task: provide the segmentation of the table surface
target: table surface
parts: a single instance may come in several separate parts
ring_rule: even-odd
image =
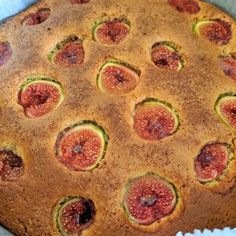
[[[17,14],[17,12],[21,11],[27,6],[28,6],[37,1],[38,0],[0,0],[0,20],[1,20],[12,15]],[[235,236],[236,234],[236,228],[233,230],[228,229],[230,228],[225,228],[224,231],[220,230],[216,230],[212,231],[206,230],[203,232],[201,232],[197,230],[192,234],[185,234],[185,236],[193,236],[191,235],[198,236]],[[218,6],[227,12],[231,15],[236,19],[236,0],[207,0],[205,1],[210,2]],[[0,236],[14,236],[8,232],[0,226]],[[177,236],[182,236],[183,234],[178,232]]]

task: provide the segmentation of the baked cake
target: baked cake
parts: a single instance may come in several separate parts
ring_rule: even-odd
[[[236,175],[235,150],[236,116],[236,27],[235,20],[214,6],[198,0],[60,0],[43,0],[3,23],[0,30],[0,134],[0,223],[16,235],[43,236],[59,235],[68,236],[99,236],[174,235],[179,231],[187,232],[195,229],[231,227],[236,226],[236,194],[235,179]]]

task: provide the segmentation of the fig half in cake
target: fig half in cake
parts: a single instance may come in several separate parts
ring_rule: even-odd
[[[224,73],[227,76],[232,79],[236,81],[236,54],[234,51],[233,53],[225,54],[220,56],[219,59],[219,64],[221,69]]]
[[[99,126],[96,122],[85,120],[66,128],[58,134],[55,146],[56,158],[68,168],[75,171],[84,171],[91,170],[97,167],[105,156],[106,151],[108,143],[108,136],[103,128]]]
[[[207,144],[202,148],[200,153],[195,160],[194,166],[197,179],[202,183],[208,183],[213,181],[214,180],[218,180],[223,177],[223,175],[226,171],[226,169],[228,166],[230,160],[232,159],[233,155],[232,149],[230,145],[225,143],[213,142],[215,143],[211,143]]]
[[[97,85],[98,87],[102,92],[114,94],[125,94],[135,89],[135,88],[138,84],[140,75],[141,75],[141,71],[133,66],[127,63],[120,60],[112,59],[108,59],[102,66],[97,77]]]
[[[54,48],[49,52],[48,57],[49,61],[55,64],[66,67],[76,66],[80,65],[84,62],[85,52],[83,47],[83,43],[82,39],[81,39],[75,35],[70,35],[70,36],[66,38],[60,42],[58,42]]]
[[[10,58],[12,55],[12,49],[9,42],[5,41],[1,41],[3,42],[0,42],[0,66],[1,66],[7,63]]]
[[[122,205],[130,224],[135,228],[142,231],[153,232],[157,231],[161,224],[162,220],[168,220],[178,204],[178,195],[175,186],[171,183],[152,172],[148,172],[148,173],[129,179],[125,189],[125,193],[123,197],[123,201]]]
[[[24,163],[22,157],[19,155],[14,151],[9,148],[2,148],[4,149],[0,149],[0,180],[5,181],[16,181],[19,177],[23,175],[24,171]]]
[[[151,58],[154,64],[158,67],[162,69],[167,69],[177,71],[181,70],[184,66],[184,62],[182,54],[181,56],[178,50],[179,47],[172,42],[162,41],[161,42],[155,43],[152,47],[151,54]]]
[[[18,103],[23,107],[25,115],[30,118],[37,118],[45,115],[50,112],[54,109],[60,106],[64,99],[64,94],[63,89],[61,83],[52,78],[45,76],[36,75],[32,75],[27,78],[25,82],[21,85],[20,90],[18,94]]]
[[[93,223],[95,216],[96,213],[96,209],[94,203],[91,199],[89,199],[79,196],[71,196],[60,199],[54,207],[53,210],[52,215],[53,219],[53,223],[56,229],[60,234],[62,236],[74,236],[81,235],[83,231],[87,229]]]
[[[232,29],[231,24],[224,20],[220,19],[216,18],[218,19],[201,19],[194,23],[193,26],[193,31],[205,39],[217,45],[222,46],[226,44],[228,44],[232,37]]]
[[[127,36],[130,32],[130,21],[124,17],[111,18],[107,17],[96,21],[94,25],[92,30],[94,42],[95,41],[108,46],[114,46],[119,44],[126,39]]]
[[[172,105],[164,101],[159,100],[154,98],[148,98],[135,105],[133,128],[140,138],[150,141],[154,141],[162,139],[166,137],[174,134],[177,130],[180,124],[179,121],[179,117]]]
[[[220,95],[217,100],[215,104],[215,110],[218,116],[227,126],[229,128],[233,131],[236,131],[236,94],[234,93],[225,93],[221,95]]]

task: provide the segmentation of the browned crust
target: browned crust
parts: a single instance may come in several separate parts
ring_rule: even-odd
[[[236,213],[235,161],[232,162],[227,175],[217,186],[211,187],[204,186],[197,181],[194,174],[193,161],[202,146],[209,142],[215,141],[231,143],[235,137],[214,113],[214,104],[219,95],[225,92],[236,90],[235,81],[228,79],[218,66],[218,56],[224,51],[231,52],[236,50],[236,23],[231,17],[209,4],[199,1],[202,10],[196,15],[180,13],[168,5],[166,0],[145,0],[129,1],[121,0],[118,4],[112,0],[92,0],[87,4],[72,5],[69,0],[43,0],[4,23],[0,30],[0,39],[9,41],[13,50],[13,55],[6,65],[1,67],[0,123],[1,145],[12,144],[24,152],[23,156],[28,163],[25,174],[17,182],[0,184],[0,223],[18,235],[42,236],[40,235],[58,235],[52,224],[51,209],[60,198],[70,195],[81,195],[93,200],[97,209],[95,222],[82,234],[86,236],[95,235],[123,236],[152,235],[147,232],[158,231],[155,235],[174,235],[178,231],[192,231],[196,228],[211,228],[236,225]],[[131,227],[121,207],[123,187],[129,178],[145,171],[152,171],[170,180],[175,184],[183,201],[168,220],[143,229],[147,233],[142,233],[139,226],[135,229]],[[94,120],[106,130],[110,138],[106,155],[100,167],[90,172],[71,172],[57,161],[54,155],[54,146],[57,134],[66,127],[81,120]],[[132,115],[135,104],[147,97],[154,97],[171,103],[180,116],[180,128],[177,133],[155,143],[140,140],[132,128]],[[26,118],[21,108],[17,103],[17,96],[20,86],[27,76],[33,74],[43,74],[56,78],[64,86],[65,100],[60,107],[47,115],[35,120]],[[124,96],[119,97],[102,93],[96,86],[96,76],[104,59],[108,55],[137,66],[142,72],[137,89]],[[94,22],[105,14],[113,16],[125,15],[131,22],[131,31],[125,41],[114,47],[105,47],[93,41],[91,31]],[[77,68],[63,68],[48,61],[47,54],[56,43],[72,33],[84,38],[85,58],[84,64]],[[233,35],[230,43],[222,47],[214,45],[191,32],[192,21],[203,18],[222,18],[232,24]],[[186,67],[178,73],[159,69],[151,62],[150,51],[153,44],[162,40],[172,41],[181,47],[181,51],[186,56]],[[47,21],[32,27],[21,26],[22,18],[42,7],[51,8],[51,15]]]

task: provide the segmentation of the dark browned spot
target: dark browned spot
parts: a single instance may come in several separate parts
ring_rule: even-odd
[[[140,201],[141,205],[146,207],[153,206],[156,202],[158,198],[157,199],[157,195],[145,195],[147,196],[142,196],[140,199]]]
[[[207,154],[204,154],[204,153],[198,157],[200,158],[198,159],[201,164],[202,168],[204,168],[210,165],[210,164],[213,159],[213,157]]]

